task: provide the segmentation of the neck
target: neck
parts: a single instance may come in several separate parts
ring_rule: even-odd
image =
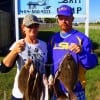
[[[72,30],[61,30],[61,33],[68,33]]]
[[[25,40],[27,43],[34,44],[38,43],[38,39],[36,38],[27,38],[26,36]]]

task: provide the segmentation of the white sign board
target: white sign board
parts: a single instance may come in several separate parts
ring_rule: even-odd
[[[42,18],[49,17],[51,18],[56,16],[56,10],[60,5],[65,4],[66,4],[72,7],[74,11],[75,16],[76,15],[80,15],[78,16],[83,15],[85,15],[86,9],[86,0],[18,0],[17,8],[18,8],[17,12],[19,16],[20,15],[22,17],[27,14],[33,14],[37,16]]]
[[[68,5],[72,7],[74,12],[74,17],[79,17],[88,18],[87,16],[89,10],[87,10],[89,7],[89,0],[15,0],[15,15],[16,31],[16,40],[20,39],[19,38],[18,33],[19,33],[18,20],[19,18],[23,18],[25,15],[30,14],[36,15],[37,17],[42,18],[55,18],[56,16],[56,12],[57,8],[61,5]],[[88,22],[88,19],[87,19],[86,23]],[[86,27],[87,27],[88,24],[86,24]]]

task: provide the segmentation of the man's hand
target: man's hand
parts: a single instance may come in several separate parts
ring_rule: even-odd
[[[74,43],[71,43],[69,46],[69,50],[70,50],[76,53],[80,53],[82,50],[81,46]]]

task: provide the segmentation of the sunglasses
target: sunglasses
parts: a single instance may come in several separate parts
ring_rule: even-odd
[[[30,28],[30,29],[34,28],[38,28],[39,26],[39,24],[33,24],[29,26],[26,28]]]

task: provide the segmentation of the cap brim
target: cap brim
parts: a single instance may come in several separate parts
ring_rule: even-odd
[[[27,27],[34,24],[39,24],[40,26],[40,22],[31,22],[33,23],[25,24],[26,28]]]
[[[73,14],[71,14],[65,13],[67,14],[63,13],[60,13],[55,16],[61,16],[59,15],[66,16],[73,16]]]

